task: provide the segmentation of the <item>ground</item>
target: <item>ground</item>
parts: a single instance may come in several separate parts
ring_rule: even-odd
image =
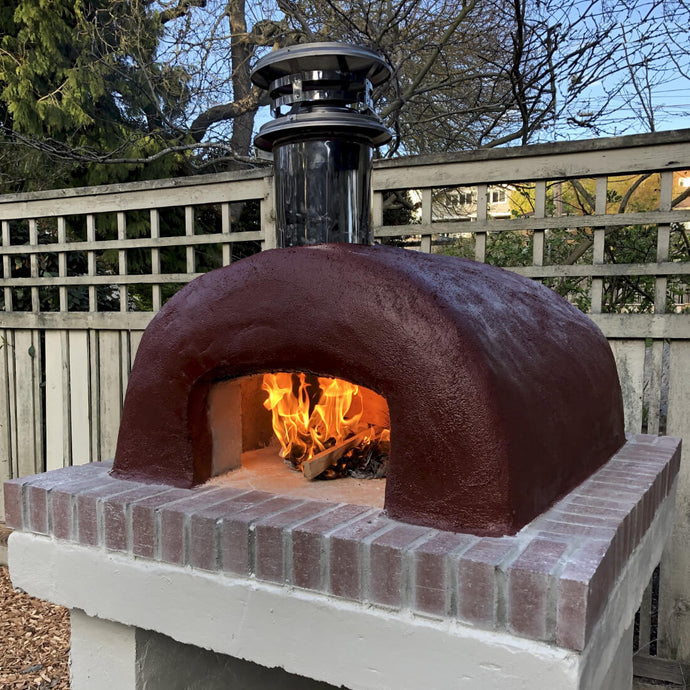
[[[0,567],[0,690],[14,690],[54,688],[64,690],[69,689],[69,613],[67,609],[47,603],[12,589],[7,567]]]

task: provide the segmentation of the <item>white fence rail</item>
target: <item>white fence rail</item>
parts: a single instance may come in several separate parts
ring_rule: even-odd
[[[2,280],[0,323],[0,480],[64,466],[112,457],[130,368],[145,325],[175,289],[205,271],[275,245],[272,176],[265,170],[0,197]],[[690,166],[690,129],[680,132],[378,162],[373,175],[373,216],[376,238],[385,243],[393,240],[422,251],[451,251],[457,241],[479,261],[492,261],[492,242],[503,232],[520,238],[527,253],[516,266],[501,260],[505,267],[540,281],[573,280],[585,285],[590,314],[610,340],[622,380],[628,431],[680,435],[690,444],[690,311],[683,311],[683,295],[690,292],[690,252],[673,255],[673,241],[690,221],[690,205],[684,203],[683,185]],[[662,565],[658,619],[643,611],[640,626],[640,648],[645,651],[653,628],[659,631],[659,654],[690,661],[690,510],[690,467],[682,463],[675,531]],[[606,250],[612,230],[631,226],[651,228],[655,236],[651,255],[621,263],[611,262]],[[441,190],[472,187],[476,205],[470,222],[432,222],[432,209]],[[605,298],[613,282],[643,277],[650,292],[646,312],[634,304],[613,311]],[[589,247],[576,261],[555,262],[550,252],[553,234],[564,229]],[[491,214],[492,190],[496,186],[529,200],[529,210],[511,207],[511,218],[495,219]],[[629,187],[653,185],[644,208],[630,204],[623,213],[611,211],[624,177]],[[567,183],[591,206],[566,216],[553,192]],[[406,210],[406,224],[398,225],[390,201],[397,198]]]

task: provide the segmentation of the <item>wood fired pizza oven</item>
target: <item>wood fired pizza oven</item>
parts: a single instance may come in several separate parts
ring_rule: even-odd
[[[601,466],[624,442],[622,399],[615,364],[605,337],[585,315],[543,286],[509,272],[470,261],[370,244],[370,150],[391,138],[373,109],[372,92],[387,80],[391,70],[382,58],[366,48],[327,43],[294,46],[268,54],[257,63],[251,79],[270,94],[275,121],[263,125],[255,144],[274,153],[278,250],[266,251],[198,278],[178,293],[152,321],[140,345],[127,390],[113,473],[117,477],[189,487],[241,465],[240,452],[255,447],[263,434],[246,430],[252,419],[259,425],[261,407],[239,398],[217,408],[219,386],[270,372],[333,377],[365,388],[381,402],[384,430],[390,434],[384,507],[390,517],[415,524],[485,535],[513,534]]]
[[[385,398],[390,412],[390,453],[384,508],[393,519],[455,531],[489,535],[512,534],[601,466],[624,442],[622,399],[614,360],[604,336],[587,317],[547,288],[513,273],[470,261],[388,247],[336,244],[268,250],[196,279],[172,298],[150,324],[138,350],[127,390],[113,471],[115,477],[189,487],[210,478],[213,435],[208,412],[209,392],[215,382],[271,371],[299,371],[342,378],[373,390]]]

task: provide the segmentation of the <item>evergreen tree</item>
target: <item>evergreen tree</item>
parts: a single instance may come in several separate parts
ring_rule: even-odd
[[[47,159],[63,162],[52,171],[54,184],[93,184],[137,178],[144,160],[148,159],[146,176],[151,177],[166,176],[177,172],[183,163],[182,157],[173,155],[150,160],[160,150],[186,141],[190,136],[181,125],[185,110],[187,76],[184,71],[155,60],[161,26],[156,14],[148,11],[147,3],[136,0],[95,0],[87,3],[80,0],[21,0],[12,13],[6,6],[0,15],[4,36],[0,44],[0,103],[5,140],[4,159],[9,157],[8,141],[13,144],[12,154],[35,170]],[[130,163],[113,166],[99,163],[114,156]],[[22,188],[42,186],[41,175],[36,182],[21,184]]]

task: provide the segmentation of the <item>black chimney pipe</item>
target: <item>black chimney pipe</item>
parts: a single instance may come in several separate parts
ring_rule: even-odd
[[[371,157],[372,148],[388,142],[392,136],[372,109],[371,91],[390,77],[390,69],[381,56],[366,48],[333,42],[296,45],[275,51],[258,61],[251,74],[254,84],[269,91],[273,121],[262,126],[254,143],[260,149],[273,152],[276,196],[276,217],[278,245],[284,247],[334,242],[368,244],[372,242],[370,212]]]

